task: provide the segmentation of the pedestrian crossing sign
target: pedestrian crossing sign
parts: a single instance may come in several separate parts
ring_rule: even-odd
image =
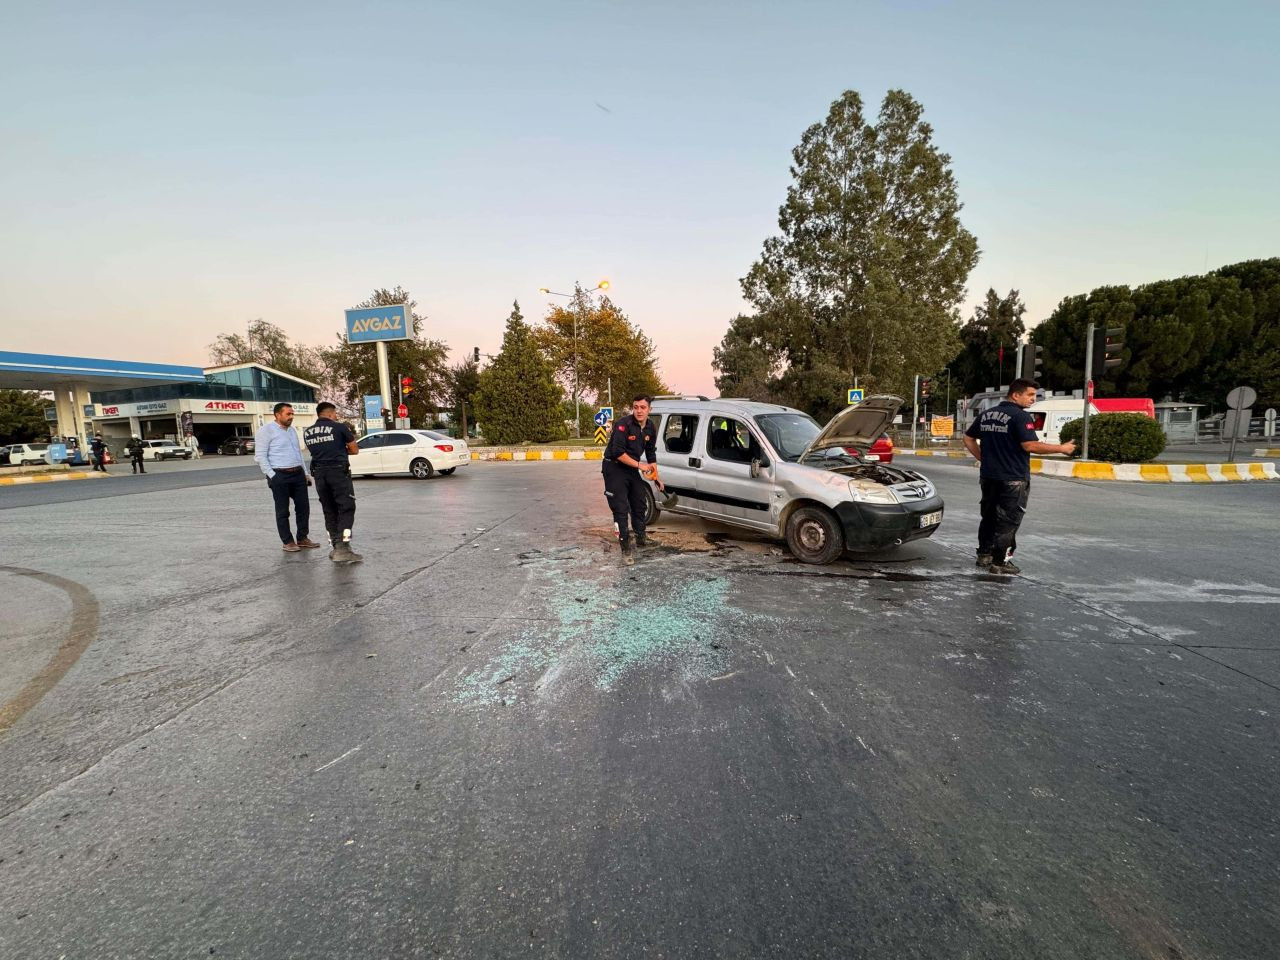
[[[847,403],[850,405],[861,403],[864,399],[864,390],[862,389],[850,388],[847,393]]]
[[[603,425],[596,428],[594,436],[594,443],[602,445],[607,442],[608,434],[606,429]]]

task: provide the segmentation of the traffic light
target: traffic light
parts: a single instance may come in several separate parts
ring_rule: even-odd
[[[381,413],[385,429],[389,430],[394,429],[395,424],[392,409],[384,407],[381,411]]]
[[[480,352],[478,347],[473,347],[473,362],[478,364],[480,361]]]
[[[1029,343],[1021,346],[1021,355],[1019,367],[1019,376],[1023,379],[1039,382],[1042,375],[1042,363],[1043,347]]]
[[[401,385],[401,396],[406,397],[410,395],[414,388],[414,382],[412,377],[407,376],[403,376],[400,381]]]
[[[1100,377],[1110,370],[1121,365],[1123,361],[1121,356],[1125,327],[1101,328],[1094,329],[1094,341],[1091,346],[1092,354],[1092,376]]]
[[[920,396],[921,400],[928,400],[931,396],[931,380],[926,378],[920,381]]]

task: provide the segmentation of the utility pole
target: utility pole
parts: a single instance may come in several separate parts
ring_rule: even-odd
[[[1086,340],[1085,373],[1085,382],[1083,412],[1083,423],[1081,457],[1084,461],[1089,459],[1089,425],[1090,409],[1092,398],[1092,367],[1095,324],[1091,323],[1087,327]]]
[[[913,392],[913,409],[911,434],[912,448],[916,448],[916,439],[919,405],[919,386],[920,374],[914,375]]]

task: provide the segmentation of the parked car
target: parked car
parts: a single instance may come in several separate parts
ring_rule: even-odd
[[[181,459],[188,460],[192,458],[194,452],[189,448],[168,440],[148,440],[143,442],[143,460],[150,460],[159,461],[171,459]]]
[[[661,509],[701,517],[783,538],[793,556],[805,563],[826,564],[851,551],[877,550],[933,535],[943,519],[944,505],[932,482],[918,473],[866,457],[904,402],[897,396],[879,395],[840,411],[824,428],[802,411],[778,405],[702,398],[656,398],[651,411],[658,428],[658,462],[667,493],[659,508],[657,487],[650,485],[649,517],[656,521]]]
[[[357,442],[361,452],[351,460],[352,473],[362,476],[409,474],[420,479],[427,479],[438,473],[445,476],[452,475],[457,468],[470,463],[470,451],[465,441],[432,430],[390,430],[368,434]]]
[[[887,435],[882,435],[862,454],[865,460],[887,463],[891,463],[894,455],[894,445],[892,441]],[[848,453],[857,454],[861,453],[856,447],[846,448]]]
[[[219,450],[220,455],[240,455],[253,454],[255,450],[255,439],[251,437],[237,436],[229,438],[220,445]]]
[[[49,443],[31,443],[29,444],[13,444],[8,446],[9,463],[13,465],[28,465],[45,464],[50,462],[47,456],[49,447]]]

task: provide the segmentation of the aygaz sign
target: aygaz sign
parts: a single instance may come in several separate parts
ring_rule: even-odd
[[[412,338],[407,306],[402,304],[379,307],[345,310],[348,341],[356,343],[399,340]]]

